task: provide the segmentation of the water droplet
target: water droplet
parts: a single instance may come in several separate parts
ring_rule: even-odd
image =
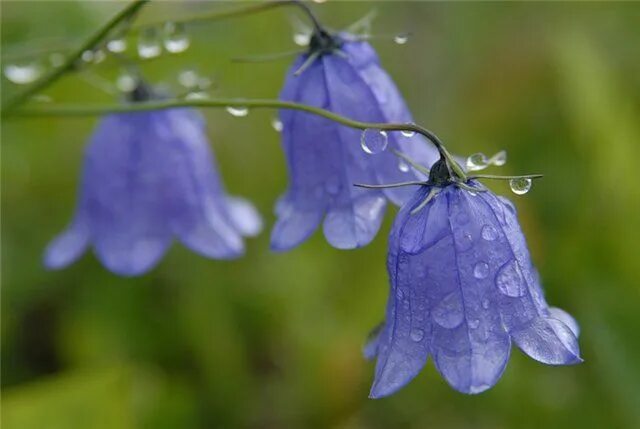
[[[525,281],[522,275],[519,265],[516,261],[510,261],[501,267],[496,277],[496,283],[500,292],[508,296],[517,297],[524,295],[526,288]]]
[[[83,52],[81,56],[81,60],[88,63],[88,62],[92,62],[94,58],[94,52],[91,50],[87,50]]]
[[[513,193],[520,195],[526,194],[531,188],[532,184],[532,180],[529,178],[515,178],[517,179],[512,179],[508,182]]]
[[[39,63],[35,62],[34,63],[16,64],[10,64],[5,66],[3,71],[6,78],[14,84],[27,84],[35,81],[41,76],[44,70],[42,66]]]
[[[372,155],[377,154],[383,152],[386,148],[388,144],[388,137],[386,132],[381,130],[373,129],[366,129],[362,132],[361,139],[361,146],[363,150],[367,153]]]
[[[138,54],[141,58],[146,59],[157,57],[161,54],[162,49],[161,48],[159,33],[155,27],[151,27],[142,30],[138,36],[138,42],[137,46]]]
[[[276,132],[281,132],[283,129],[283,124],[281,120],[280,122],[280,119],[276,117],[274,117],[271,122],[271,124],[273,128]]]
[[[207,92],[203,91],[192,91],[194,92],[189,92],[185,97],[185,99],[190,100],[202,100],[207,99],[209,98],[209,94]]]
[[[490,162],[492,164],[495,166],[502,166],[506,164],[507,158],[507,154],[504,150],[497,153],[491,157]]]
[[[398,168],[401,172],[405,173],[409,172],[410,168],[410,165],[406,162],[404,160],[400,159],[398,163]]]
[[[226,107],[227,112],[236,117],[244,117],[248,115],[249,111],[250,110],[246,107],[240,106],[230,106]]]
[[[473,238],[471,234],[467,232],[463,232],[459,234],[456,234],[455,239],[455,244],[457,248],[461,251],[466,251],[472,248],[474,243],[473,242]]]
[[[190,40],[184,24],[182,23],[167,22],[164,27],[164,46],[168,53],[180,53],[185,51],[190,45]]]
[[[137,78],[132,74],[126,70],[123,70],[119,75],[116,80],[116,86],[121,92],[126,93],[133,91],[137,83]]]
[[[415,328],[411,330],[410,335],[411,340],[415,342],[420,342],[424,337],[424,330],[417,328]]]
[[[126,51],[127,47],[127,42],[125,38],[114,38],[116,39],[109,40],[106,45],[107,49],[111,52],[116,53],[122,53]]]
[[[324,3],[328,0],[313,0],[315,3],[320,4]]]
[[[99,49],[93,52],[93,63],[97,64],[100,63],[106,59],[106,54],[103,49]]]
[[[51,53],[49,56],[49,63],[55,68],[59,67],[63,65],[65,61],[65,57],[63,54],[59,53]]]
[[[488,277],[489,273],[489,267],[487,263],[483,262],[478,262],[474,267],[473,274],[476,279],[484,279]]]
[[[484,169],[488,166],[488,160],[486,156],[482,153],[476,153],[469,156],[466,160],[466,169],[469,171],[478,171]]]
[[[180,85],[186,88],[194,88],[198,86],[198,82],[200,78],[194,70],[188,69],[179,72],[177,79]]]
[[[394,42],[399,45],[403,45],[407,43],[409,39],[409,35],[406,33],[401,33],[394,36]]]
[[[401,132],[402,136],[409,138],[413,137],[415,134],[415,132],[414,131],[406,130],[402,130]]]
[[[496,229],[493,226],[489,225],[484,225],[481,231],[481,235],[483,239],[488,241],[492,241],[498,238],[498,233]]]
[[[490,303],[488,299],[484,299],[481,304],[483,308],[484,309],[488,309],[490,305]]]
[[[293,40],[296,45],[301,46],[308,46],[310,42],[311,35],[310,33],[302,32],[295,32],[293,36]]]
[[[457,327],[463,322],[464,316],[462,305],[459,295],[454,292],[446,296],[434,309],[432,314],[434,321],[444,328],[451,329]]]

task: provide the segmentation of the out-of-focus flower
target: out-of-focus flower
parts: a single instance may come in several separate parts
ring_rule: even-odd
[[[371,392],[373,399],[390,395],[408,383],[424,366],[429,355],[433,357],[437,369],[454,389],[464,393],[479,393],[492,387],[502,375],[509,358],[512,342],[533,359],[553,366],[580,363],[577,324],[566,312],[547,306],[512,203],[489,192],[470,192],[452,184],[444,187],[422,186],[398,214],[390,235],[387,264],[391,285],[384,326],[366,347],[365,353],[370,358],[377,357],[375,379]],[[429,196],[430,200],[424,207],[411,214]],[[479,183],[470,183],[480,191]]]
[[[44,260],[46,267],[55,269],[64,267],[75,261],[91,243],[99,260],[112,272],[126,276],[139,275],[151,269],[162,257],[175,237],[191,249],[209,258],[222,259],[236,258],[244,253],[243,236],[258,234],[261,228],[261,219],[250,203],[243,199],[227,195],[221,183],[202,119],[196,111],[187,108],[157,111],[113,114],[102,119],[92,137],[86,150],[77,210],[69,228],[52,241],[46,250]]]
[[[288,250],[306,240],[316,229],[324,218],[323,227],[325,237],[332,246],[346,250],[368,244],[378,232],[383,216],[387,197],[399,205],[410,196],[406,189],[389,189],[373,191],[354,188],[353,183],[379,184],[415,179],[416,172],[401,161],[393,152],[397,150],[426,165],[431,165],[437,158],[437,152],[421,135],[404,135],[399,132],[380,133],[375,130],[366,130],[373,132],[371,147],[361,146],[362,132],[305,112],[284,110],[280,114],[283,144],[291,183],[276,207],[277,222],[272,232],[271,245],[274,250]],[[369,44],[345,33],[333,35],[323,32],[311,36],[309,53],[299,56],[288,73],[280,98],[327,109],[351,119],[370,122],[411,123],[412,117],[401,95],[389,76],[381,67],[377,55]]]

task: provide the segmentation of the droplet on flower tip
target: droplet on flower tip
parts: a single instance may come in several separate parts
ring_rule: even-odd
[[[184,24],[182,23],[167,22],[164,27],[164,37],[163,41],[166,51],[172,53],[181,53],[188,49],[190,45],[190,40]]]
[[[49,62],[54,69],[63,65],[65,61],[65,57],[64,55],[60,53],[54,52],[49,55]]]
[[[273,128],[276,132],[281,132],[283,129],[283,124],[278,117],[274,117],[271,122],[271,124]]]
[[[394,36],[394,42],[399,45],[403,45],[407,43],[409,39],[409,35],[406,33],[400,33]]]
[[[378,154],[386,150],[388,143],[388,136],[386,132],[382,130],[374,129],[366,129],[362,132],[361,139],[361,146],[364,151],[365,152],[372,155]]]
[[[469,156],[466,160],[466,169],[469,171],[477,171],[485,169],[488,165],[488,160],[486,156],[482,153],[476,153]]]
[[[190,69],[187,69],[179,72],[177,79],[180,85],[186,88],[193,88],[197,87],[200,79],[200,77],[195,71]]]
[[[532,184],[532,180],[529,178],[514,178],[509,181],[510,188],[512,192],[518,195],[522,195],[528,193],[531,188]]]
[[[157,29],[153,27],[149,28],[143,29],[138,36],[137,48],[139,57],[145,59],[157,57],[161,54],[162,50],[160,40],[159,33]]]
[[[311,35],[312,34],[300,32],[297,32],[293,34],[293,40],[296,45],[301,46],[308,46],[310,41]]]
[[[406,162],[404,160],[400,159],[398,163],[398,168],[402,173],[406,173],[409,172],[410,169],[410,165]]]
[[[413,137],[415,134],[415,132],[410,130],[402,130],[401,132],[402,136],[409,138]]]
[[[122,53],[126,51],[127,47],[127,42],[125,38],[114,38],[116,39],[109,40],[106,45],[107,49],[108,50],[113,53]]]
[[[238,117],[244,117],[248,115],[249,111],[250,110],[246,107],[242,106],[230,106],[226,107],[227,112],[233,116]]]
[[[506,164],[507,158],[507,154],[504,150],[497,153],[491,157],[490,162],[492,165],[497,166],[502,166]]]
[[[129,93],[134,90],[137,82],[137,78],[126,70],[123,70],[119,75],[116,80],[116,86],[118,90],[124,93]]]
[[[42,75],[44,68],[37,62],[31,62],[33,63],[15,64],[10,64],[5,66],[3,71],[6,78],[12,83],[21,85],[24,84],[28,84],[37,80]]]

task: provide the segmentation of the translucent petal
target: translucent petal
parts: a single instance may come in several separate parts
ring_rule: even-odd
[[[511,333],[514,341],[522,351],[534,359],[543,363],[553,365],[568,365],[580,363],[582,360],[579,355],[579,348],[576,337],[569,327],[559,320],[550,318],[543,318],[542,317],[534,320],[528,327]]]
[[[76,261],[85,251],[89,244],[89,231],[85,222],[80,218],[76,218],[67,229],[60,234],[50,243],[45,251],[44,260],[44,265],[50,269],[58,269],[63,268]]]

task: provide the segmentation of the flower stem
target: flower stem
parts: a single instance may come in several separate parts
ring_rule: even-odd
[[[544,176],[541,174],[517,175],[505,175],[507,176],[499,175],[491,175],[481,174],[479,175],[474,175],[468,176],[468,180],[477,179],[491,179],[500,180],[523,179],[536,179],[541,178]]]
[[[135,15],[149,0],[134,0],[88,38],[78,49],[67,56],[64,63],[60,66],[52,69],[47,73],[16,96],[5,103],[2,107],[2,115],[7,114],[32,96],[46,88],[57,80],[68,71],[72,69],[85,51],[94,49],[110,32],[122,22]]]
[[[22,108],[7,112],[3,112],[3,116],[26,117],[53,116],[88,116],[115,113],[125,113],[176,108],[194,107],[201,108],[217,108],[234,107],[290,109],[302,111],[317,115],[350,127],[363,130],[370,129],[375,129],[387,131],[411,131],[425,136],[449,162],[452,168],[461,179],[466,180],[467,177],[462,169],[449,153],[435,133],[421,126],[411,123],[375,123],[352,120],[325,109],[299,103],[269,99],[219,98],[211,98],[202,100],[163,100],[129,104],[112,105],[78,104],[65,105],[63,104]]]

